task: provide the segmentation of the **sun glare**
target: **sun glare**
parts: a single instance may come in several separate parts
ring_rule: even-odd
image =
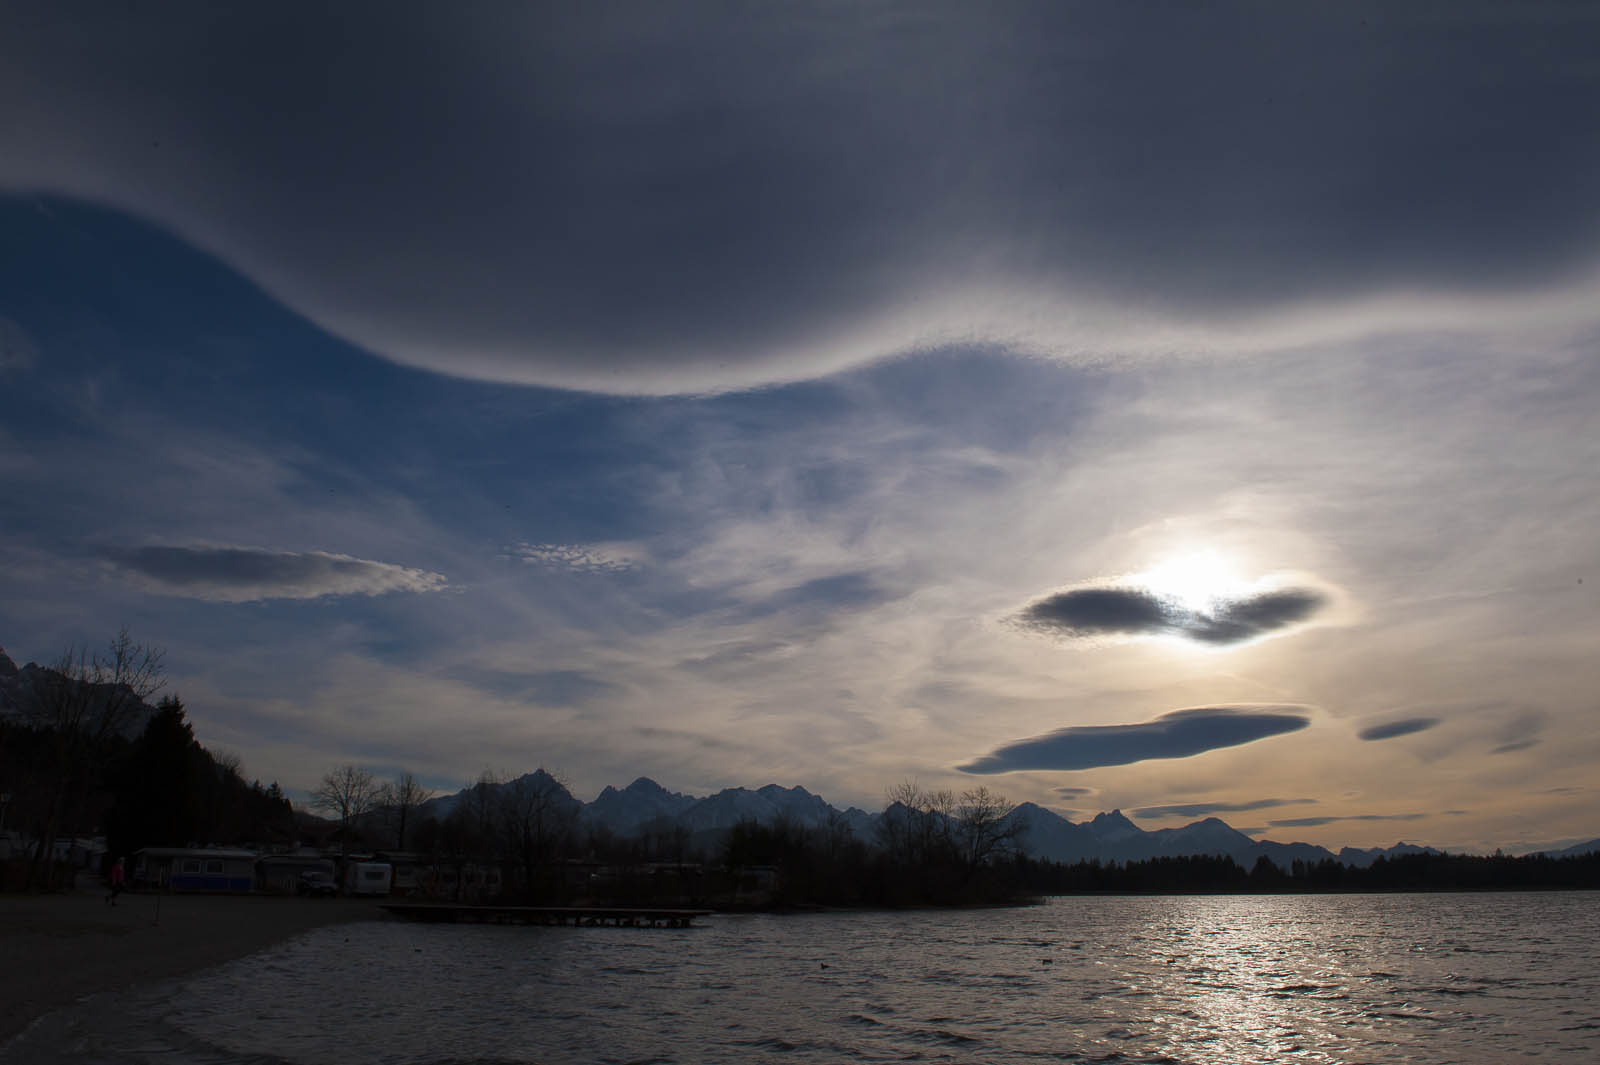
[[[1191,610],[1204,611],[1220,602],[1240,596],[1249,586],[1233,560],[1214,550],[1192,552],[1171,557],[1150,569],[1134,575],[1131,580],[1160,596],[1174,601]]]

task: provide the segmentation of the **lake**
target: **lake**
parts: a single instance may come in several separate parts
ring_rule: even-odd
[[[11,1046],[7,1061],[80,1063],[424,1065],[567,1065],[571,1063],[1096,1062],[1237,1065],[1264,1062],[1600,1062],[1600,893],[1269,897],[1069,897],[1019,909],[709,917],[690,930],[483,927],[377,922],[315,930],[271,950],[164,986],[86,1001],[41,1023]]]

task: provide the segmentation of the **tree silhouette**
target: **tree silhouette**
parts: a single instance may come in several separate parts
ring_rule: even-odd
[[[44,813],[29,871],[28,884],[37,891],[48,882],[57,838],[62,832],[84,827],[76,823],[90,789],[100,781],[116,740],[124,739],[146,700],[164,686],[163,651],[135,643],[124,626],[101,653],[92,654],[80,647],[68,647],[53,666],[44,671],[44,682],[36,691],[36,699],[23,711],[30,726],[50,736],[45,751],[49,764],[43,768],[48,785]]]
[[[312,794],[312,804],[314,808],[336,815],[340,822],[341,856],[348,852],[348,845],[353,831],[358,830],[360,821],[377,805],[382,787],[370,771],[352,764],[345,764],[329,771]]]

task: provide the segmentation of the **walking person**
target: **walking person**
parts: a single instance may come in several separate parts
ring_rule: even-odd
[[[124,889],[125,879],[124,859],[119,857],[112,866],[108,877],[109,887],[109,892],[105,900],[106,904],[112,907],[117,905],[117,898]]]

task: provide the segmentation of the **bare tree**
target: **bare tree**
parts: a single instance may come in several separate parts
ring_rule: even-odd
[[[876,832],[878,843],[892,865],[909,865],[913,861],[922,813],[923,792],[914,780],[906,780],[887,789],[885,795],[886,808],[878,823]]]
[[[491,859],[499,790],[503,780],[491,770],[485,767],[474,782],[468,785],[459,801],[439,826],[439,839],[454,875],[453,897],[456,902],[469,897],[466,881],[469,867],[482,877]]]
[[[975,871],[999,858],[1011,855],[1018,849],[1025,826],[1015,815],[1016,807],[1003,796],[993,793],[985,785],[962,793],[960,802],[955,808],[954,828],[962,859],[969,872]]]
[[[925,790],[912,779],[891,787],[886,794],[888,807],[879,823],[878,840],[892,862],[910,866],[934,864],[947,861],[955,846],[953,835],[956,800],[954,793],[948,790]]]
[[[821,829],[820,838],[824,857],[829,863],[837,862],[854,841],[854,832],[844,814],[830,806]]]
[[[341,854],[346,853],[351,832],[376,805],[380,794],[381,786],[372,773],[353,764],[345,764],[329,771],[312,794],[312,807],[338,816],[341,828]]]
[[[59,833],[76,826],[65,823],[94,779],[114,740],[132,728],[145,701],[164,686],[163,651],[133,642],[125,625],[110,642],[104,654],[91,654],[81,647],[69,647],[51,668],[44,671],[44,680],[24,714],[32,727],[51,735],[51,765],[48,770],[49,790],[43,821],[29,872],[29,883],[36,888],[43,885]]]
[[[558,858],[576,832],[578,807],[562,779],[541,769],[536,772],[502,784],[498,796],[498,820],[503,854],[515,864],[521,878],[524,891],[531,895],[536,892],[541,875],[549,864]]]
[[[433,797],[434,792],[420,783],[411,771],[403,770],[394,779],[383,785],[379,801],[387,810],[396,831],[396,850],[405,851],[408,824],[417,808]]]

